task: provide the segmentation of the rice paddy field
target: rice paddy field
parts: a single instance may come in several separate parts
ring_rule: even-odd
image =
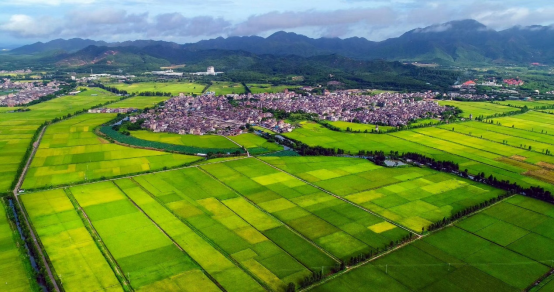
[[[246,93],[246,89],[244,87],[241,83],[234,83],[228,82],[214,81],[216,82],[212,82],[212,85],[205,91],[213,92],[217,95],[239,94],[243,94]]]
[[[394,225],[379,217],[317,189],[286,173],[281,172],[257,159],[252,158],[232,161],[222,164],[202,165],[202,169],[259,207],[263,212],[276,218],[289,226],[299,234],[324,249],[338,259],[347,260],[353,256],[383,248],[392,241],[398,240],[408,235],[407,231]]]
[[[99,137],[93,132],[94,128],[114,118],[116,114],[83,114],[47,127],[46,131],[23,184],[23,188],[30,189],[68,184],[78,182],[106,178],[155,170],[159,170],[165,167],[175,167],[198,161],[200,157],[182,155],[142,149],[130,148],[111,143]]]
[[[285,91],[285,89],[294,89],[299,87],[297,86],[290,86],[284,85],[276,86],[269,84],[246,84],[250,90],[252,94],[267,93],[280,93]]]
[[[250,154],[255,155],[271,152],[280,151],[284,149],[282,146],[275,143],[269,142],[263,138],[255,134],[249,133],[233,136],[227,137],[240,145],[244,147],[248,150]]]
[[[348,128],[352,131],[371,132],[376,130],[376,125],[368,124],[355,123],[342,121],[337,121],[333,122],[327,122],[330,124],[341,129],[341,130],[345,130]],[[379,126],[379,130],[382,131],[386,131],[392,129],[394,129],[394,127],[386,126]]]
[[[546,107],[550,107],[554,105],[554,101],[548,100],[525,101],[518,100],[512,101],[514,100],[509,100],[505,101],[502,101],[494,102],[503,105],[521,108],[526,106],[530,109],[540,109]]]
[[[19,243],[17,239],[19,235],[15,228],[10,222],[7,216],[7,208],[6,201],[0,198],[0,286],[2,291],[39,291],[38,286],[34,280],[31,271],[30,272],[31,267],[22,248],[18,247]]]
[[[366,291],[367,287],[377,290],[399,291],[521,291],[531,286],[534,281],[549,271],[552,264],[552,236],[551,231],[554,224],[552,220],[553,209],[552,205],[528,198],[517,196],[496,205],[443,230],[415,242],[410,245],[336,278],[312,290],[317,291]]]
[[[129,93],[152,92],[169,92],[176,97],[179,93],[183,93],[187,95],[197,94],[201,94],[206,85],[197,83],[183,82],[141,82],[132,84],[120,83],[106,84],[107,86],[114,87],[120,90],[124,90]]]
[[[496,197],[505,192],[455,176],[434,171],[430,169],[411,167],[387,168],[375,165],[363,159],[328,157],[262,157],[263,160],[283,170],[333,193],[353,203],[368,209],[388,219],[418,232],[430,225],[467,208]]]
[[[116,100],[120,98],[97,88],[83,92],[75,96],[67,96],[61,97],[45,102],[28,107],[31,111],[14,113],[4,112],[0,112],[0,193],[8,192],[11,185],[15,178],[17,170],[21,162],[34,134],[42,123],[83,109],[87,109],[93,106]],[[97,94],[95,97],[91,94]]]
[[[476,174],[482,172],[493,175],[499,179],[514,181],[525,187],[540,186],[548,190],[554,191],[554,186],[550,182],[551,173],[548,164],[552,157],[531,151],[525,154],[524,161],[520,161],[520,156],[512,157],[513,153],[519,153],[524,150],[469,136],[439,128],[425,128],[386,134],[343,133],[332,131],[313,123],[303,123],[302,127],[284,135],[312,146],[321,146],[329,148],[339,148],[356,153],[360,150],[383,151],[387,153],[391,151],[408,152],[416,152],[438,160],[452,161],[459,164],[461,169],[467,169],[471,173]],[[459,124],[454,124],[454,128]]]
[[[134,96],[136,97],[131,97],[121,101],[109,105],[105,108],[130,108],[143,109],[148,107],[152,107],[171,98],[172,97],[150,96]]]
[[[27,213],[51,263],[51,267],[57,278],[61,280],[66,291],[123,291],[121,286],[113,271],[79,216],[74,206],[62,189],[48,191],[21,196]]]
[[[550,135],[550,136],[554,135],[554,115],[547,114],[534,111],[530,111],[520,115],[506,117],[502,117],[493,119],[493,123],[495,124],[499,123],[501,126],[524,130],[532,132],[536,132]]]
[[[237,145],[226,138],[218,135],[182,135],[170,133],[156,133],[142,130],[140,131],[132,131],[131,135],[137,138],[145,140],[165,143],[179,145],[187,146],[210,149],[221,149],[225,152],[233,152],[240,149]]]
[[[488,117],[500,114],[518,111],[519,110],[512,107],[488,102],[471,102],[449,101],[439,101],[439,105],[444,106],[451,106],[456,107],[462,110],[461,116],[467,118],[472,114],[474,118],[481,117]]]

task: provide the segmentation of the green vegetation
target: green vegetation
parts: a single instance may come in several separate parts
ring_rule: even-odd
[[[228,137],[235,142],[248,150],[251,155],[257,155],[270,152],[279,151],[284,149],[283,147],[273,142],[269,142],[263,138],[255,134],[249,133],[245,133],[247,134],[243,134],[236,136],[232,136]]]
[[[25,251],[24,247],[20,246],[21,242],[16,227],[8,218],[8,210],[4,200],[0,198],[0,283],[2,291],[39,291],[38,286],[35,281],[34,276],[31,270],[30,262],[24,253]]]
[[[297,179],[290,175],[279,171],[256,159],[251,158],[227,162],[223,164],[204,165],[200,167],[259,207],[263,212],[276,218],[289,226],[309,240],[314,242],[338,258],[346,262],[361,254],[374,253],[379,250],[383,250],[394,243],[405,238],[409,235],[405,230],[387,222],[381,218],[323,192]]]
[[[439,101],[439,104],[443,106],[450,106],[459,108],[462,112],[461,116],[467,118],[472,115],[474,119],[479,117],[483,117],[485,118],[490,117],[494,117],[495,115],[504,114],[512,112],[517,112],[518,110],[511,107],[497,104],[489,102],[472,102],[450,101]]]
[[[246,85],[252,94],[267,93],[281,93],[285,91],[285,89],[293,90],[294,89],[298,88],[298,86],[277,85],[267,84],[257,84],[247,83]]]
[[[534,152],[530,152],[529,156],[533,155],[531,162],[537,165],[519,161],[519,157],[511,157],[511,153],[523,151],[520,149],[491,142],[484,139],[472,137],[455,132],[443,130],[439,128],[425,128],[379,135],[346,133],[332,131],[313,123],[302,123],[302,127],[284,135],[312,146],[321,146],[327,148],[340,148],[355,154],[361,150],[382,151],[387,153],[391,151],[406,152],[415,152],[440,161],[451,161],[458,164],[462,170],[468,169],[469,173],[476,174],[483,172],[487,175],[493,175],[499,180],[507,180],[518,183],[521,187],[539,186],[554,192],[554,187],[547,181],[548,175],[544,176],[543,171],[527,172],[535,170],[544,170],[549,167],[538,161],[550,161],[553,157]]]
[[[347,122],[341,121],[338,121],[334,122],[327,122],[330,124],[342,130],[356,132],[358,131],[363,132],[371,132],[376,130],[376,125]],[[387,126],[379,126],[379,131],[386,131],[392,129],[396,128],[395,127]]]
[[[211,85],[206,91],[213,92],[217,95],[239,94],[243,94],[247,92],[245,88],[241,83],[223,82],[219,81],[214,81]]]
[[[206,291],[219,291],[216,285],[201,271],[199,266],[185,253],[180,250],[167,235],[155,226],[148,215],[135,206],[113,182],[101,182],[103,183],[85,185],[69,188],[72,194],[89,219],[101,238],[135,290],[193,291],[197,291],[201,288]]]
[[[538,112],[531,111],[524,114],[519,115],[515,116],[495,118],[492,121],[493,124],[497,124],[506,127],[511,127],[516,129],[520,129],[533,132],[537,132],[543,134],[554,135],[554,115],[551,115]]]
[[[283,170],[301,178],[382,216],[418,232],[432,224],[450,217],[457,212],[476,205],[504,193],[491,187],[454,176],[427,169],[411,167],[387,168],[375,165],[363,159],[328,157],[263,157],[262,159]]]
[[[78,182],[87,181],[155,170],[160,170],[167,167],[174,167],[191,163],[200,159],[196,157],[125,147],[111,143],[97,136],[93,132],[94,128],[114,118],[116,114],[84,114],[48,127],[26,177],[23,188],[40,188],[58,185],[65,185]]]
[[[123,291],[112,269],[100,251],[68,198],[62,189],[38,193],[28,194],[21,196],[23,203],[35,230],[47,254],[57,281],[62,283],[66,291],[78,291],[82,290],[93,291],[103,290],[116,291]]]
[[[163,102],[172,97],[166,95],[165,97],[159,96],[134,96],[136,97],[131,97],[119,102],[113,103],[107,106],[107,108],[130,108],[143,109],[148,107],[152,107],[156,105],[161,102]]]
[[[203,238],[217,248],[223,255],[237,264],[242,270],[256,278],[265,286],[275,290],[282,291],[289,282],[297,283],[305,277],[311,274],[311,269],[318,270],[323,266],[332,266],[336,263],[330,258],[284,226],[279,221],[257,209],[246,200],[205,173],[197,169],[187,169],[179,171],[136,177],[136,181],[170,211],[194,230]],[[218,262],[216,256],[222,256],[216,253],[202,260],[209,262]],[[232,282],[230,278],[225,282]]]
[[[142,92],[168,92],[175,96],[179,95],[179,93],[183,93],[187,95],[195,95],[201,94],[206,85],[201,84],[197,83],[181,82],[143,82],[139,83],[131,83],[133,84],[121,83],[107,84],[105,86],[114,87],[120,90],[124,90],[130,93],[140,94]]]
[[[165,151],[176,152],[193,155],[199,154],[206,154],[209,156],[220,154],[225,155],[229,154],[234,155],[239,155],[245,152],[244,150],[225,138],[220,136],[199,136],[189,135],[183,136],[185,140],[177,139],[179,135],[175,134],[157,133],[145,132],[137,131],[137,136],[143,137],[149,139],[149,140],[140,139],[134,135],[135,131],[128,132],[132,136],[128,136],[115,130],[109,126],[102,126],[99,131],[109,138],[123,144],[151,149],[155,149]],[[184,144],[192,144],[191,141],[197,141],[206,146],[215,146],[224,145],[233,147],[235,148],[202,148],[193,146],[181,145]],[[151,140],[168,140],[168,143],[155,141]]]
[[[216,135],[182,135],[171,133],[158,133],[142,130],[140,131],[132,131],[130,136],[145,140],[165,143],[179,145],[201,148],[224,149],[240,149],[237,145],[222,136]]]

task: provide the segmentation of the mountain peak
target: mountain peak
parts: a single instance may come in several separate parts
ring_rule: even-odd
[[[457,20],[439,24],[435,24],[424,28],[419,28],[410,32],[421,33],[438,33],[447,31],[452,32],[465,32],[484,31],[488,29],[485,25],[475,20],[469,19],[465,20]]]

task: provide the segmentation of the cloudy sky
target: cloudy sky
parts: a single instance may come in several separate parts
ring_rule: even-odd
[[[254,35],[266,36],[281,30],[299,33],[314,37],[347,37],[358,36],[377,41],[397,36],[411,29],[444,22],[469,18],[477,20],[494,29],[502,29],[518,25],[552,25],[554,21],[554,4],[546,0],[523,1],[519,0],[487,1],[429,0],[236,0],[0,0],[0,45],[11,46],[60,38],[78,37],[109,41],[119,41],[141,39],[151,39],[173,41],[180,43],[194,42],[203,39],[218,37]]]

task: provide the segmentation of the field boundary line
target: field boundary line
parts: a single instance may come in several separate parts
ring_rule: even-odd
[[[43,250],[38,242],[36,237],[35,232],[30,223],[23,205],[19,199],[19,190],[24,180],[27,171],[32,161],[34,156],[40,145],[40,142],[47,127],[48,126],[44,126],[36,141],[37,142],[33,142],[33,149],[20,176],[15,188],[13,192],[15,199],[23,216],[26,225],[32,238],[35,247],[40,255],[43,264],[47,272],[48,276],[56,291],[61,291],[56,280],[53,274],[50,266],[44,254],[45,254]]]
[[[195,227],[185,220],[182,219],[171,210],[164,204],[154,195],[138,182],[132,178],[129,179],[140,188],[178,220],[188,227],[211,246],[218,251],[226,258],[232,262],[236,267],[242,270],[251,277],[262,286],[262,287],[268,291],[272,291],[263,281],[254,275],[236,260],[222,248],[216,243]],[[208,274],[209,272],[206,270]]]
[[[415,235],[418,238],[422,236],[416,232],[400,224],[395,222],[359,205],[354,203],[331,192],[318,186],[304,180],[292,174],[281,169],[262,160],[255,156],[254,158],[267,165],[281,172],[293,177],[298,180],[319,190],[325,193],[343,201],[362,210],[375,216],[404,230]]]
[[[225,292],[228,291],[223,287],[221,285],[217,280],[204,269],[203,269],[201,265],[184,250],[167,232],[160,226],[133,200],[129,196],[122,188],[113,181],[112,180],[112,184],[116,186],[121,193],[144,215],[169,239],[170,239],[175,246],[195,263],[206,276],[219,288]]]
[[[339,265],[342,261],[338,258],[311,240],[294,229],[284,222],[277,218],[272,214],[263,209],[256,204],[248,198],[240,193],[217,178],[210,173],[203,169],[199,167],[202,172],[208,175],[219,183],[231,190],[238,195],[243,198],[249,203],[256,208],[275,220],[300,237],[318,249],[334,260]]]
[[[490,128],[484,128],[486,129],[470,126],[465,126],[468,127],[473,128],[479,130],[483,130],[487,132],[490,132],[502,135],[529,140],[534,142],[545,143],[543,144],[553,145],[554,147],[554,143],[550,143],[536,140],[533,140],[526,138],[513,135],[504,133],[498,131],[490,130]],[[479,121],[477,121],[478,123],[483,124],[499,127],[509,129],[521,130],[522,131],[534,133],[547,136],[554,136],[554,135],[551,135],[532,131],[528,131],[524,129],[518,128],[514,128],[502,126],[497,125]],[[514,146],[514,147],[518,148],[515,146]]]
[[[98,244],[103,246],[105,250],[106,255],[109,260],[113,262],[113,265],[110,264],[118,275],[125,279],[125,285],[129,285],[128,286],[132,292],[134,290],[129,281],[123,272],[119,264],[105,244],[102,238],[98,233],[96,229],[92,223],[88,215],[75,198],[72,192],[69,188],[65,188],[65,193],[74,206],[74,208],[77,207],[76,212],[80,211],[83,216],[80,220],[86,219],[90,228],[85,229],[90,230],[89,234],[92,230],[98,239],[99,240],[95,240]],[[91,234],[91,238],[92,237],[94,241],[95,236]],[[101,248],[100,253],[105,254]]]

